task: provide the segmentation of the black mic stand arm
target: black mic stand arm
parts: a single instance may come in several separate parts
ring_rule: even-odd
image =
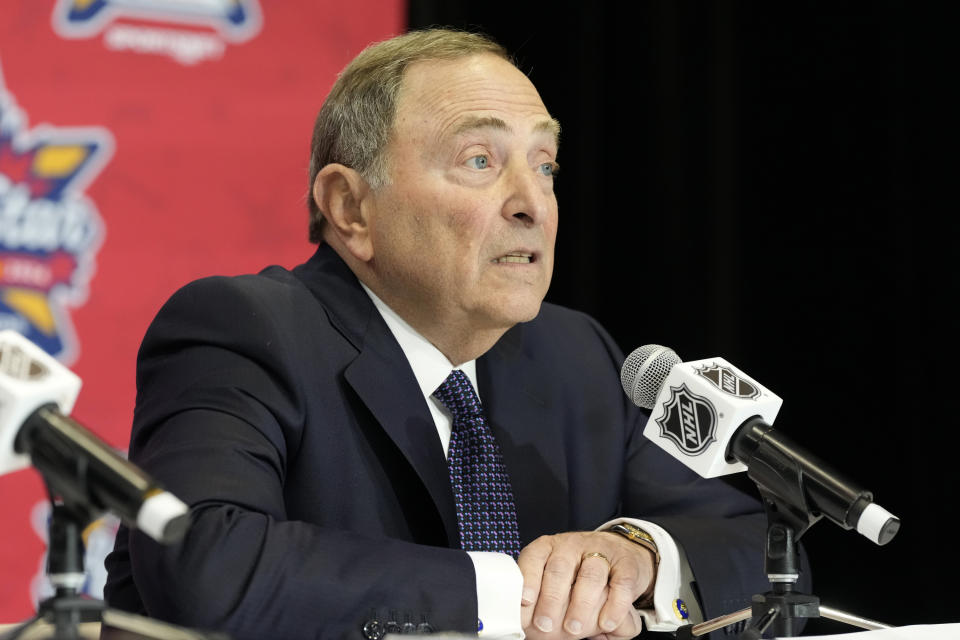
[[[818,520],[819,516],[812,518],[798,534],[793,526],[786,521],[792,518],[782,516],[787,510],[768,494],[763,496],[768,518],[767,538],[765,552],[765,567],[771,586],[771,591],[753,596],[752,606],[694,625],[688,625],[678,628],[676,635],[677,640],[691,640],[727,626],[750,619],[750,623],[740,636],[740,640],[754,640],[760,638],[765,631],[772,626],[774,637],[795,637],[795,619],[823,617],[868,630],[891,628],[887,624],[841,611],[821,604],[817,596],[794,592],[794,586],[799,577],[798,556],[796,544],[803,532]]]
[[[51,513],[48,529],[47,575],[56,593],[39,603],[35,616],[1,635],[0,640],[15,640],[26,637],[36,637],[31,632],[48,624],[52,635],[43,635],[54,640],[82,640],[80,623],[101,623],[101,638],[116,638],[120,640],[230,640],[226,634],[201,631],[182,627],[107,607],[103,601],[85,596],[81,592],[85,580],[83,531],[95,518],[97,511],[91,508],[87,494],[86,480],[88,467],[79,459],[71,473],[42,474],[51,504]]]
[[[757,484],[768,520],[764,567],[771,586],[769,591],[753,596],[751,607],[698,624],[681,626],[676,633],[677,640],[687,640],[750,618],[750,622],[739,636],[739,640],[758,640],[769,628],[775,638],[797,636],[796,620],[824,617],[868,630],[890,628],[886,624],[823,606],[817,596],[798,592],[794,588],[799,576],[799,554],[796,545],[802,535],[823,516],[808,500],[808,490],[816,490],[818,484],[832,481],[829,477],[808,480],[793,451],[768,441],[766,446],[759,446],[770,427],[760,422],[744,425],[745,437],[733,440],[733,454],[736,459],[747,464],[749,477]],[[882,537],[880,544],[888,542],[896,533],[899,522],[891,524]],[[846,523],[837,522],[845,528],[850,528]],[[871,494],[865,493],[865,498],[872,499]]]

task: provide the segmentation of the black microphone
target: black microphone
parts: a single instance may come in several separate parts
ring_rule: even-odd
[[[746,469],[750,478],[803,520],[824,516],[845,529],[853,528],[879,545],[887,544],[899,530],[900,520],[875,503],[871,493],[859,487],[771,426],[783,400],[720,357],[684,363],[671,349],[657,345],[644,345],[628,356],[620,372],[623,389],[635,404],[653,411],[643,434],[702,477],[714,477]]]
[[[87,429],[65,414],[72,408],[80,387],[79,378],[47,353],[14,331],[1,331],[0,336],[0,475],[32,464],[43,476],[51,491],[59,494],[65,505],[78,506],[93,512],[111,511],[130,527],[139,529],[160,543],[172,543],[182,538],[189,524],[188,507],[144,472]]]

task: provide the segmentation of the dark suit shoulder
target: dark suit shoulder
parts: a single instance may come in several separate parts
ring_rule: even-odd
[[[252,423],[281,450],[297,440],[305,418],[305,382],[323,370],[338,371],[356,352],[331,325],[323,305],[293,273],[280,267],[271,267],[258,274],[207,277],[189,283],[173,294],[160,310],[144,336],[138,355],[134,441],[149,437],[151,429],[187,407],[216,410]]]
[[[157,355],[155,349],[167,352],[203,344],[254,354],[266,351],[279,352],[288,349],[298,350],[297,342],[313,333],[321,332],[330,322],[324,306],[294,273],[282,267],[272,265],[259,273],[234,276],[211,276],[192,281],[175,292],[160,309],[147,331],[138,357],[141,361]]]
[[[220,320],[233,324],[240,319],[230,314],[243,313],[245,320],[254,320],[258,317],[281,314],[285,307],[297,306],[312,298],[309,291],[291,271],[279,266],[270,266],[259,273],[230,276],[209,276],[192,281],[179,289],[164,303],[153,324],[175,321],[183,321],[199,315],[204,324],[211,322],[219,324]]]

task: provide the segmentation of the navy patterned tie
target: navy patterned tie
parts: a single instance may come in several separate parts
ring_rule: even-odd
[[[467,551],[495,551],[509,554],[516,559],[520,551],[517,517],[511,484],[500,450],[470,380],[461,370],[454,370],[433,394],[453,415],[452,431],[449,445],[448,464],[457,513],[462,548]]]

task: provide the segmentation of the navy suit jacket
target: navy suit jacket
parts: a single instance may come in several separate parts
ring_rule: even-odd
[[[206,278],[185,286],[166,303],[148,330],[137,358],[137,398],[129,457],[191,506],[192,524],[183,542],[165,547],[122,527],[107,565],[109,576],[104,595],[109,605],[188,626],[226,631],[237,639],[359,637],[367,620],[427,623],[437,630],[475,632],[478,619],[473,563],[459,547],[456,518],[445,458],[431,415],[404,354],[354,275],[330,248],[322,245],[308,262],[290,271],[273,266],[256,275]],[[710,617],[748,606],[750,596],[768,588],[762,568],[765,521],[757,502],[720,481],[703,481],[642,437],[645,415],[627,400],[617,377],[623,355],[605,331],[587,315],[545,303],[537,319],[515,326],[477,362],[478,388],[512,479],[523,546],[543,534],[592,529],[620,514],[654,521],[666,528],[685,549],[696,577],[705,614]]]

